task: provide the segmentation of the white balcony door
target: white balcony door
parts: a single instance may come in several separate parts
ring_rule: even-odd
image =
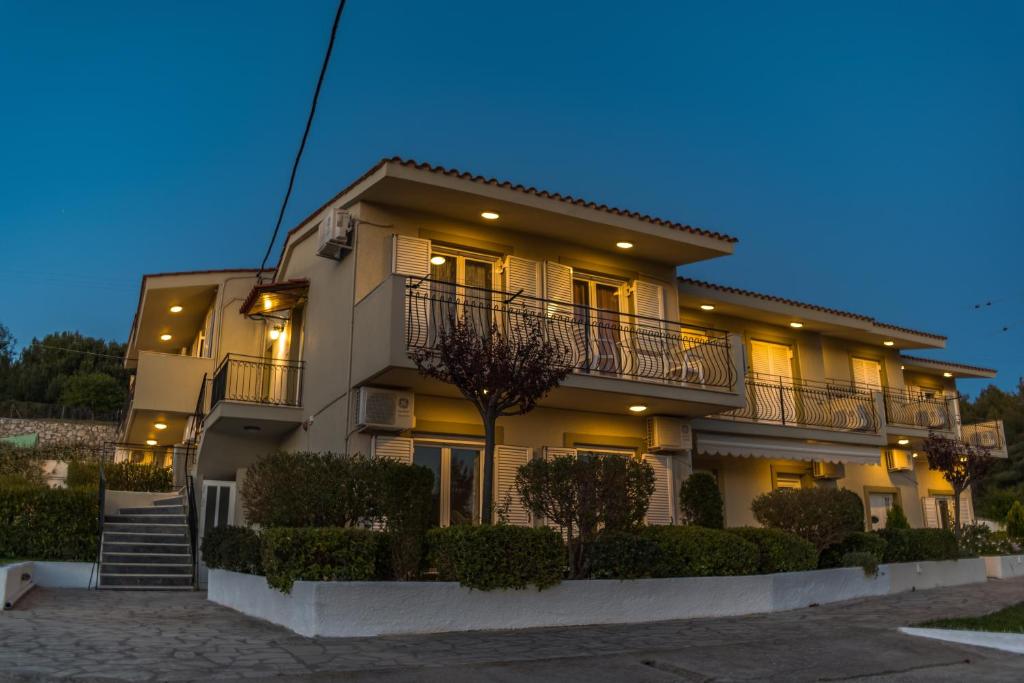
[[[869,496],[869,504],[871,519],[871,530],[885,529],[888,514],[895,502],[895,495],[891,493],[871,493]]]
[[[620,295],[621,285],[594,279],[574,278],[573,286],[574,321],[580,328],[586,338],[586,360],[583,367],[594,371],[620,375],[622,366],[621,351],[622,335]]]
[[[779,422],[792,423],[797,422],[797,407],[794,388],[793,354],[790,346],[783,344],[751,340],[751,367],[757,383],[757,389],[754,393],[755,401],[754,411],[759,419]]]

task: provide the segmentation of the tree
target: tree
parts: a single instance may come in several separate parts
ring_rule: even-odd
[[[961,529],[960,499],[963,492],[986,475],[993,468],[994,462],[988,449],[976,447],[968,443],[930,433],[924,442],[923,449],[927,458],[929,469],[940,472],[953,489],[954,497],[954,531],[959,539]]]
[[[680,504],[680,511],[686,523],[697,526],[720,529],[724,527],[723,500],[718,485],[713,476],[707,473],[700,472],[693,474],[684,481],[680,488],[679,498]]]
[[[902,508],[899,504],[894,504],[889,510],[886,519],[885,529],[911,529],[910,524]]]
[[[1008,537],[1016,543],[1024,542],[1024,505],[1019,501],[1015,501],[1011,507],[1006,517],[1006,532]]]
[[[525,307],[518,311],[508,311],[508,317],[514,319],[512,334],[506,334],[494,323],[482,324],[471,316],[449,314],[447,320],[434,320],[438,327],[438,341],[433,347],[412,350],[410,354],[421,374],[453,385],[471,402],[481,416],[485,435],[485,481],[489,481],[493,463],[497,420],[501,417],[521,415],[530,412],[547,393],[560,384],[572,369],[565,361],[568,350],[563,344],[552,339],[546,334],[541,315]],[[490,521],[492,505],[484,505],[485,523]]]
[[[0,399],[6,398],[9,391],[11,367],[14,361],[14,348],[16,341],[7,327],[0,323]]]
[[[63,385],[60,396],[60,404],[67,406],[88,408],[95,413],[109,413],[115,411],[123,405],[126,397],[126,388],[122,385],[112,376],[98,372],[73,374]]]
[[[12,364],[6,386],[7,398],[24,401],[55,404],[59,402],[66,383],[74,374],[101,373],[113,377],[117,382],[121,397],[128,382],[128,373],[122,364],[127,345],[82,335],[76,332],[61,332],[47,335],[41,340],[35,339],[22,350],[18,359]]]
[[[789,531],[811,542],[821,551],[829,546],[840,542],[850,534],[864,530],[864,510],[862,501],[856,493],[846,489],[813,488],[793,490],[779,490],[761,495],[754,499],[751,508],[757,521],[764,526]]]

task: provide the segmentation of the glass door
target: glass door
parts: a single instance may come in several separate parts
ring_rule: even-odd
[[[417,443],[414,448],[413,463],[430,468],[434,475],[432,524],[439,526],[478,524],[482,518],[484,490],[483,483],[483,448],[470,445],[448,445],[425,443]]]
[[[621,327],[619,286],[594,280],[574,279],[573,286],[575,317],[577,324],[582,330],[587,349],[586,355],[588,369],[616,374],[621,374],[621,359],[620,348],[622,333]]]

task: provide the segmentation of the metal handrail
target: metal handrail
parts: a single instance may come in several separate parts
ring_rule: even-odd
[[[185,485],[183,493],[186,498],[187,504],[187,516],[192,567],[192,584],[194,589],[198,589],[198,550],[199,546],[198,533],[198,520],[197,509],[195,501],[195,494],[194,479],[191,474],[186,471],[185,478]]]
[[[1006,446],[1000,420],[991,420],[982,422],[961,425],[961,440],[973,446],[994,450],[1003,450]]]
[[[224,400],[288,406],[301,406],[301,389],[304,361],[276,360],[238,354],[227,354],[219,365],[214,375],[211,387],[211,407]]]
[[[99,459],[98,508],[98,527],[96,559],[94,564],[94,568],[96,575],[96,587],[99,588],[100,574],[100,570],[102,563],[102,550],[105,516],[106,478],[104,468],[104,458],[102,454]]]
[[[447,326],[456,318],[470,322],[485,335],[494,327],[513,338],[518,334],[531,334],[538,326],[544,335],[565,349],[564,361],[573,372],[663,384],[731,389],[735,381],[736,371],[732,361],[728,333],[721,330],[685,325],[679,322],[584,306],[505,291],[460,285],[423,278],[407,278],[406,283],[406,344],[408,349],[436,349]]]
[[[949,404],[957,397],[927,398],[905,389],[891,388],[882,389],[887,424],[944,431],[954,431],[956,410]]]

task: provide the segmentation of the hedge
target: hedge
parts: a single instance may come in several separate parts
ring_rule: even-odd
[[[84,489],[53,489],[42,486],[16,486],[0,488],[0,557],[13,557],[38,560],[95,561],[99,531],[98,518],[98,498],[95,491]]]
[[[878,572],[878,558],[874,553],[865,551],[846,552],[841,558],[839,566],[846,567],[861,567],[866,576],[877,576]]]
[[[961,532],[959,540],[959,547],[963,556],[1007,555],[1014,554],[1015,550],[1006,532],[993,532],[989,526],[984,524],[966,524],[961,527]]]
[[[862,501],[856,493],[846,489],[811,488],[794,490],[779,490],[760,495],[752,501],[751,509],[758,522],[766,527],[782,529],[794,533],[811,542],[820,550],[841,541],[850,533],[864,531],[864,510]]]
[[[565,573],[565,551],[561,536],[549,527],[529,528],[500,524],[479,526],[460,526],[432,529],[427,535],[428,561],[437,571],[441,581],[458,581],[461,585],[484,591],[498,589],[523,589],[532,584],[539,590],[558,584]]]
[[[330,527],[310,528],[288,528],[279,527],[263,530],[262,535],[262,562],[268,585],[288,594],[296,580],[318,581],[349,581],[370,580],[375,577],[377,556],[379,547],[379,533],[367,529]]]
[[[877,533],[857,532],[849,535],[841,542],[830,546],[823,551],[819,559],[818,567],[824,569],[844,566],[843,557],[850,553],[868,553],[873,555],[877,562],[883,562],[887,541]]]
[[[713,476],[704,472],[693,473],[681,484],[679,496],[680,512],[687,524],[709,528],[720,529],[724,527],[724,503],[717,482]]]
[[[654,540],[634,533],[620,532],[603,532],[585,550],[585,574],[594,579],[632,579],[649,578],[660,561],[660,548]]]
[[[884,563],[951,560],[960,558],[960,554],[956,538],[952,531],[941,529],[884,529],[876,532],[886,543],[883,558]]]
[[[156,465],[149,465],[126,462],[104,463],[103,467],[107,490],[149,492],[166,492],[174,490],[172,469]],[[69,488],[97,488],[99,481],[99,462],[73,461],[68,463],[68,470],[66,484]]]
[[[729,532],[756,546],[758,551],[757,572],[763,574],[797,571],[815,570],[818,565],[818,552],[813,544],[792,533],[776,529],[749,527],[728,528]]]
[[[760,560],[758,547],[727,531],[688,526],[648,526],[641,531],[641,535],[655,542],[660,547],[658,561],[651,574],[655,577],[720,576],[755,574]]]
[[[207,530],[202,540],[201,549],[203,560],[209,568],[225,570],[259,575],[263,575],[261,548],[261,540],[258,532],[248,527],[224,526]]]

